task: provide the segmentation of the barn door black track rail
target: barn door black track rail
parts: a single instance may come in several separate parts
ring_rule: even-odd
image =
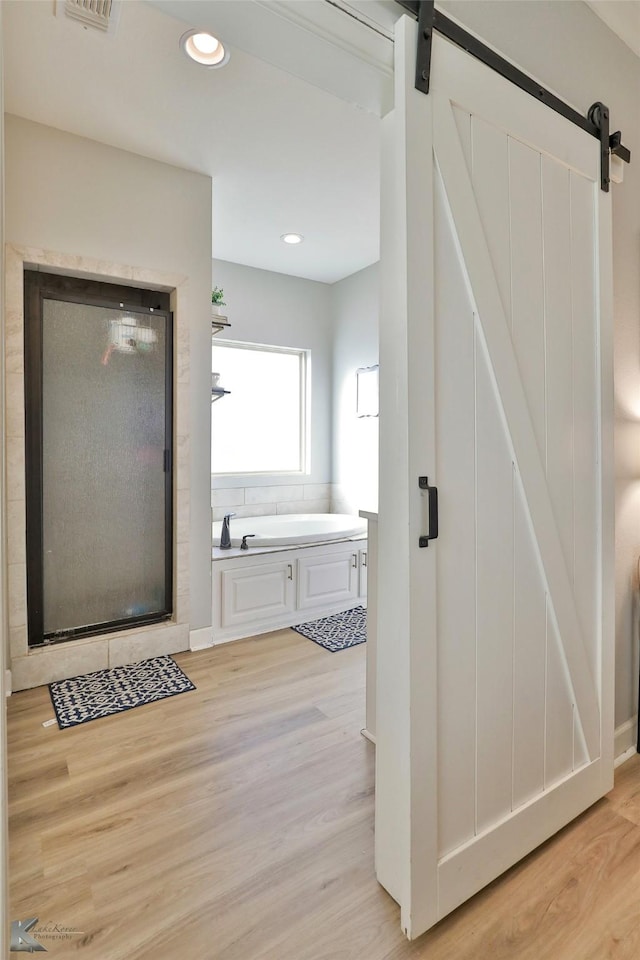
[[[435,30],[536,99],[549,107],[600,141],[601,147],[601,189],[608,193],[610,182],[610,155],[616,155],[629,164],[631,156],[630,151],[623,145],[620,131],[609,134],[609,111],[607,106],[600,102],[593,103],[585,117],[457,24],[435,9],[435,0],[396,0],[402,7],[415,16],[419,24],[415,88],[428,95],[430,77],[432,37]]]

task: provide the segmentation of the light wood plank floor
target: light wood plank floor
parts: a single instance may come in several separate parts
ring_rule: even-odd
[[[41,939],[51,957],[93,960],[188,960],[420,960],[595,960],[637,958],[640,948],[640,760],[636,757],[619,770],[615,791],[568,828],[418,941],[409,945],[400,932],[398,907],[376,883],[373,871],[373,792],[374,748],[358,734],[364,719],[364,646],[331,655],[290,630],[176,657],[198,690],[66,731],[40,725],[54,714],[45,687],[13,695],[9,702],[11,919],[35,918],[84,932],[67,941]]]

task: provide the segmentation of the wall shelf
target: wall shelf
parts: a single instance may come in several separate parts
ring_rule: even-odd
[[[230,391],[225,389],[216,387],[211,389],[211,402],[213,403],[221,398],[225,395],[230,394]]]
[[[227,317],[212,315],[212,337],[231,326],[231,325]],[[225,395],[230,393],[230,391],[217,387],[212,387],[211,394],[211,401],[212,403],[220,399]]]
[[[212,316],[212,337],[219,333],[223,330],[229,328],[231,325],[227,317],[221,316]]]

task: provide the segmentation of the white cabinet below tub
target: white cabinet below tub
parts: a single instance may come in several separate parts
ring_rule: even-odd
[[[295,609],[295,591],[293,562],[280,561],[260,565],[246,564],[242,567],[221,572],[221,603],[220,622],[222,627],[230,627],[287,616]]]
[[[262,551],[250,550],[241,556],[215,557],[212,564],[213,609],[212,613],[213,643],[221,643],[275,630],[339,612],[360,604],[366,605],[366,539]]]

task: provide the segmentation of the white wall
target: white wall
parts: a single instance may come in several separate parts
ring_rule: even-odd
[[[638,633],[635,621],[636,562],[640,549],[640,265],[638,243],[640,217],[640,61],[584,3],[541,0],[510,2],[495,0],[441,0],[439,7],[458,19],[585,114],[591,104],[599,100],[610,106],[611,130],[622,129],[624,143],[632,150],[632,165],[625,167],[624,184],[613,188],[616,439],[616,726],[625,723],[637,710],[637,656]]]
[[[337,487],[334,496],[334,512],[354,513],[361,509],[376,511],[378,503],[378,418],[356,418],[356,368],[378,364],[379,269],[377,263],[332,285],[333,347],[333,480]]]
[[[332,394],[332,345],[331,288],[326,284],[215,259],[212,265],[212,284],[223,288],[227,314],[232,325],[230,330],[218,335],[218,339],[223,339],[307,349],[311,350],[311,457],[310,474],[298,477],[251,477],[250,486],[270,485],[325,484],[331,480],[331,454],[330,449]],[[245,486],[245,478],[233,479],[225,477],[213,480],[214,489]]]
[[[223,261],[212,261],[212,284],[224,288],[226,310],[233,327],[217,338],[307,348],[312,350],[312,376],[311,475],[301,477],[213,478],[212,499],[214,520],[231,510],[241,517],[264,513],[309,512],[355,512],[359,509],[377,510],[378,452],[378,418],[356,418],[356,368],[378,363],[378,316],[379,306],[378,267],[377,263],[333,285],[329,285]]]
[[[211,179],[15,117],[6,117],[6,242],[187,276],[189,280],[188,326],[191,350],[191,443],[191,520],[190,533],[191,607],[190,626],[192,630],[211,625],[210,502],[210,339]]]

